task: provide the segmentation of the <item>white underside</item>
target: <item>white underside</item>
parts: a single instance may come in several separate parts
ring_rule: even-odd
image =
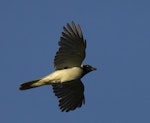
[[[74,67],[72,68],[60,70],[58,70],[42,78],[41,79],[37,84],[39,83],[40,85],[40,83],[44,84],[48,84],[60,82],[63,83],[61,82],[65,82],[81,78],[82,72],[83,70],[81,68],[77,67]]]

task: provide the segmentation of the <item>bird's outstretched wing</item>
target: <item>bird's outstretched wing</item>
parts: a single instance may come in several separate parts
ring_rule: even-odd
[[[51,86],[53,86],[53,90],[59,101],[59,106],[62,111],[66,111],[67,112],[71,110],[75,110],[77,107],[81,107],[84,102],[85,104],[84,93],[84,86],[81,81],[82,80],[73,80],[73,81],[62,83],[56,83]]]
[[[60,38],[59,45],[60,47],[56,54],[54,61],[54,66],[56,70],[58,70],[71,67],[80,66],[81,66],[82,62],[83,61],[85,57],[86,41],[87,40],[84,40],[83,36],[82,31],[79,25],[77,27],[74,22],[72,22],[72,26],[70,26],[67,22],[67,26],[65,27],[63,27],[62,37]]]

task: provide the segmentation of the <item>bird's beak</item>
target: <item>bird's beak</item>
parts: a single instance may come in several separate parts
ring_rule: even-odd
[[[97,68],[92,67],[92,71],[97,70]]]

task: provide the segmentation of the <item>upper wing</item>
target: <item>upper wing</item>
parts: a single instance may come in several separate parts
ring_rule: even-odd
[[[80,80],[73,80],[73,81],[62,83],[58,83],[52,84],[53,88],[53,90],[59,101],[59,106],[62,111],[66,111],[67,112],[71,110],[75,110],[77,107],[81,107],[83,102],[84,103],[85,103],[84,94],[84,86]]]
[[[77,28],[73,21],[71,27],[67,22],[67,26],[65,27],[63,27],[62,37],[60,38],[59,45],[60,47],[56,54],[54,61],[54,66],[56,70],[61,69],[77,66],[81,66],[82,62],[83,61],[85,57],[86,41],[87,40],[84,40],[82,33],[82,31],[79,25],[78,24]]]

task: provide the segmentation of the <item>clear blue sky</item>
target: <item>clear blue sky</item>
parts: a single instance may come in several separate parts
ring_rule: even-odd
[[[82,0],[77,0],[74,1],[68,0],[2,0],[0,2],[0,71],[1,75],[0,96],[0,122],[3,123],[55,123],[59,122],[64,123],[146,123],[150,123],[150,0]],[[58,48],[57,43],[60,37],[62,31],[62,27],[68,22],[70,23],[73,20],[81,25],[84,36],[87,41],[87,56],[84,62],[90,64],[98,69],[97,71],[90,73],[82,79],[85,86],[85,92],[86,104],[81,108],[69,113],[61,112],[58,107],[57,99],[54,95],[51,87],[47,86],[26,91],[19,91],[18,87],[20,83],[36,79],[48,74],[54,70],[53,65],[53,59]]]

